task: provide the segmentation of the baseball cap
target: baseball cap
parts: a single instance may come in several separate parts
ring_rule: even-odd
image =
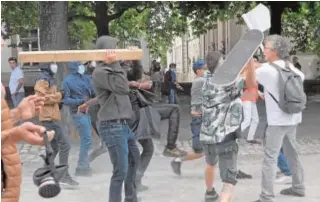
[[[200,59],[196,61],[193,63],[193,69],[194,71],[204,68],[206,63],[205,62],[203,59]]]

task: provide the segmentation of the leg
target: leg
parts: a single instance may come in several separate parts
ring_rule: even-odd
[[[290,168],[292,172],[292,188],[290,188],[286,190],[281,191],[281,194],[299,196],[305,196],[304,175],[304,171],[300,160],[297,152],[296,131],[297,125],[293,126],[289,126],[289,130],[283,141],[283,148],[284,154],[287,158],[289,165]]]
[[[175,99],[174,93],[174,89],[170,89],[169,91],[168,102],[170,104],[175,104],[175,102],[174,97]]]
[[[248,101],[246,101],[242,103],[243,108],[243,112],[244,118],[242,124],[241,123],[241,128],[242,132],[247,129],[250,125],[251,121],[251,116],[252,112],[250,111],[252,110],[251,103],[253,102]]]
[[[175,159],[171,162],[171,166],[173,170],[174,173],[178,175],[181,175],[181,163],[184,161],[198,159],[204,156],[203,151],[203,149],[200,140],[200,132],[202,120],[202,119],[203,118],[194,116],[195,117],[192,117],[191,127],[192,135],[192,142],[193,152],[189,152],[186,156],[181,158],[179,157]]]
[[[215,167],[218,162],[218,157],[216,145],[212,144],[204,144],[203,147],[204,152],[206,161],[205,174],[206,193],[205,194],[205,202],[215,202],[219,197],[217,193],[213,187],[215,174]]]
[[[257,108],[256,103],[252,102],[251,105],[251,121],[247,139],[248,141],[252,140],[250,141],[254,140],[254,138],[258,125],[259,121],[259,117]]]
[[[59,147],[58,143],[59,135],[60,135],[59,130],[57,135],[56,128],[57,127],[55,127],[53,122],[51,121],[43,121],[42,124],[46,129],[47,131],[54,130],[55,132],[55,133],[54,137],[50,143],[51,146],[53,151],[53,159],[55,159],[59,151]]]
[[[176,89],[174,92],[174,104],[178,104],[179,106],[180,103],[178,95]]]
[[[282,144],[283,138],[286,132],[286,127],[280,126],[268,126],[266,133],[266,144],[264,150],[264,158],[262,166],[262,192],[260,196],[260,200],[266,202],[271,202],[273,201],[275,196],[274,193],[274,189],[273,185],[276,177],[276,170],[277,158],[279,154]]]
[[[223,202],[230,202],[232,197],[234,186],[235,186],[237,182],[236,178],[237,174],[237,162],[238,150],[239,150],[237,142],[234,140],[228,142],[220,144],[217,147],[219,155],[219,165],[220,175],[223,183],[223,187],[220,196],[220,201]]]
[[[100,134],[102,139],[105,143],[108,149],[111,162],[113,166],[113,172],[110,183],[109,192],[109,202],[122,202],[122,189],[123,183],[126,178],[128,169],[128,141],[126,132],[128,132],[123,124],[109,124],[106,122],[102,122],[100,125]]]
[[[88,154],[91,144],[91,123],[89,115],[85,115],[81,114],[81,115],[76,114],[78,115],[73,115],[74,121],[79,133],[80,137],[80,149],[78,162],[76,170],[76,174],[83,175],[79,173],[82,173],[90,173],[90,166]]]
[[[185,156],[187,153],[176,148],[176,142],[178,137],[180,120],[180,109],[178,105],[172,104],[156,104],[151,106],[160,114],[161,118],[161,120],[168,119],[169,119],[169,124],[167,138],[167,143],[166,148],[164,152],[164,156],[173,157]]]
[[[141,139],[143,140],[139,140],[140,145],[142,146],[143,150],[140,157],[140,162],[138,166],[137,174],[136,179],[136,183],[137,187],[141,186],[142,184],[141,182],[145,172],[152,158],[154,151],[154,147],[152,139]]]
[[[281,150],[278,157],[278,167],[283,174],[287,176],[291,176],[291,172],[289,167],[288,162],[286,158],[283,153],[282,148]]]
[[[128,159],[128,168],[127,175],[125,181],[125,202],[138,202],[136,186],[135,182],[137,170],[138,166],[140,162],[140,153],[136,143],[136,139],[134,135],[127,125],[124,125],[127,137],[128,137],[128,148],[129,152]]]

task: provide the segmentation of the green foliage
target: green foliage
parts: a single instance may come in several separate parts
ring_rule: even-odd
[[[293,12],[287,9],[283,15],[282,20],[283,27],[282,34],[292,39],[291,40],[292,44],[294,44],[293,51],[313,52],[320,55],[320,39],[318,34],[320,25],[320,2],[302,2],[300,8],[297,12]]]
[[[7,38],[11,35],[18,34],[22,35],[22,36],[27,34],[26,30],[36,29],[38,26],[38,2],[34,1],[2,1],[1,4],[1,23],[5,23],[5,27],[4,34],[2,31],[2,37]]]

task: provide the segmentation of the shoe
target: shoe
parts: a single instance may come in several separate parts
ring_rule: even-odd
[[[276,175],[276,179],[277,178],[283,175],[284,174],[280,171],[277,171]]]
[[[179,149],[176,146],[174,149],[170,149],[166,147],[163,153],[164,156],[169,157],[183,157],[187,155],[187,152]]]
[[[182,162],[176,161],[175,160],[177,159],[175,159],[171,161],[171,167],[173,171],[176,175],[181,175],[181,166]]]
[[[261,145],[261,142],[260,142],[256,140],[247,140],[248,143],[252,144],[256,144]]]
[[[67,176],[63,178],[59,181],[59,183],[61,186],[62,187],[68,189],[75,189],[79,187],[79,183],[73,179],[72,180],[71,176]]]
[[[292,182],[292,176],[287,176],[283,174],[282,174],[278,176],[277,175],[275,182],[277,184],[291,184]]]
[[[216,192],[214,188],[213,187],[212,191],[208,192],[209,191],[206,191],[205,196],[205,202],[216,202],[218,200],[219,196],[217,192]]]
[[[137,184],[136,187],[137,192],[141,192],[146,191],[149,189],[148,186],[143,185],[141,184]]]
[[[104,146],[103,144],[101,145],[97,148],[92,151],[89,155],[89,161],[91,162],[95,160],[95,159],[108,151],[106,147],[107,146]]]
[[[75,176],[88,177],[92,177],[92,171],[89,167],[89,169],[82,169],[76,168]]]
[[[295,196],[300,197],[305,197],[305,193],[299,193],[295,192],[292,188],[287,188],[289,189],[285,189],[281,190],[280,194],[285,195]]]
[[[240,170],[239,170],[236,177],[238,179],[252,179],[252,175],[247,174],[243,172]]]

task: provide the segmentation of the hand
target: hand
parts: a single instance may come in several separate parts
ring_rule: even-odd
[[[129,84],[129,86],[139,88],[140,83],[135,81],[130,81]]]
[[[25,98],[21,101],[17,108],[20,114],[21,119],[24,120],[32,118],[37,114],[39,113],[41,109],[44,104],[45,99],[44,97],[40,97],[36,95],[32,95]]]
[[[144,82],[139,85],[141,87],[139,88],[146,89],[151,89],[152,87],[152,81],[147,81],[145,82]]]
[[[30,122],[26,122],[21,125],[14,128],[15,129],[14,134],[13,136],[15,141],[19,141],[22,140],[30,144],[35,145],[43,145],[44,143],[43,135],[46,130],[44,127],[37,125],[34,124]],[[47,132],[49,141],[50,141],[53,139],[55,132],[53,131],[49,131]]]
[[[80,113],[88,113],[89,109],[89,105],[85,103],[83,104],[78,107],[78,112],[77,110],[78,115]]]
[[[120,60],[116,54],[116,52],[114,51],[107,51],[106,56],[104,60],[105,63],[110,64]]]

